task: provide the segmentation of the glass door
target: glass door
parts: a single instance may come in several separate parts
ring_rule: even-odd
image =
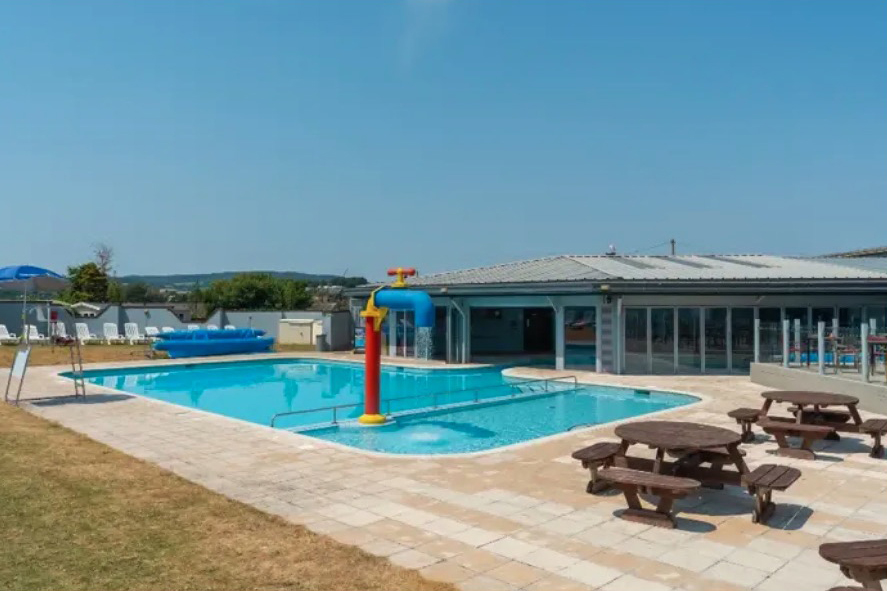
[[[651,324],[652,374],[673,374],[675,370],[675,313],[673,308],[651,308]]]
[[[727,371],[727,308],[706,308],[704,312],[705,324],[705,361],[706,373],[719,373]]]
[[[731,315],[732,370],[736,373],[747,373],[750,369],[750,365],[753,360],[754,350],[754,308],[731,308]]]
[[[678,373],[700,373],[702,368],[700,321],[700,308],[678,308]]]
[[[649,360],[648,343],[647,308],[626,308],[624,326],[624,357],[626,373],[635,374],[649,374]]]
[[[781,308],[761,308],[757,311],[760,324],[760,358],[761,362],[768,363],[781,361],[782,357],[782,339]]]

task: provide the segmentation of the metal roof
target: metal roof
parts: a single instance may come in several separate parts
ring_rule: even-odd
[[[887,257],[887,246],[877,247],[844,252],[825,255],[821,258],[850,258],[873,257]]]
[[[887,280],[887,268],[865,268],[859,265],[848,265],[844,259],[839,265],[832,260],[765,255],[689,255],[667,256],[575,255],[562,255],[477,268],[425,275],[412,279],[409,284],[419,286],[482,285],[524,283],[623,281],[737,281],[824,280],[865,279]]]
[[[867,256],[858,258],[846,258],[840,257],[836,258],[828,257],[818,258],[817,260],[826,262],[837,265],[855,269],[860,269],[880,273],[887,274],[887,256],[875,257]]]

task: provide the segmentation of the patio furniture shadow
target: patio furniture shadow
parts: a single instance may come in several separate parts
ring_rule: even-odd
[[[84,397],[65,396],[61,397],[21,399],[22,401],[38,407],[50,407],[71,404],[99,404],[129,400],[135,397],[123,394],[89,394]]]
[[[824,453],[824,451],[830,448],[821,449],[813,448],[816,455],[815,460],[805,460],[808,461],[821,461],[834,463],[839,462],[843,462],[845,458]],[[778,448],[766,450],[767,455],[782,457],[777,452]]]
[[[702,521],[693,519],[682,514],[675,515],[676,524],[675,529],[684,531],[688,531],[698,533],[708,533],[716,530],[716,525]],[[627,509],[621,508],[613,511],[613,516],[619,518]]]
[[[837,442],[825,441],[822,447],[822,451],[831,452],[841,454],[856,454],[861,453],[868,454],[872,447],[871,440],[862,439],[855,437],[842,436],[842,440]],[[819,458],[820,448],[814,445],[814,448]]]

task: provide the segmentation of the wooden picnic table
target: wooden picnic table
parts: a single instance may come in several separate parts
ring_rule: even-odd
[[[617,466],[663,474],[671,472],[684,477],[697,479],[707,485],[741,484],[742,476],[750,472],[739,450],[741,434],[724,428],[689,422],[661,421],[638,421],[616,426],[615,434],[623,440],[616,458]],[[656,449],[655,460],[626,456],[627,449],[633,444],[642,444]],[[721,468],[728,463],[736,466],[737,471],[726,471]],[[665,453],[677,456],[676,462],[665,461]],[[711,463],[712,467],[701,467],[705,463]]]
[[[862,421],[857,409],[860,400],[853,396],[825,392],[809,391],[788,391],[774,390],[761,393],[764,401],[761,411],[761,416],[766,416],[774,402],[792,404],[798,408],[794,421],[799,424],[806,422],[833,427],[836,431],[853,432],[858,432]],[[841,418],[839,413],[823,409],[835,406],[842,406],[847,408],[849,417],[845,415]]]
[[[865,589],[882,590],[880,580],[887,579],[887,539],[875,540],[828,543],[822,544],[819,548],[820,556],[826,560],[838,564],[845,576],[863,584]]]

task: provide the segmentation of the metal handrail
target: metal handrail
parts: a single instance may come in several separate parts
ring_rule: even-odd
[[[465,388],[457,390],[419,394],[386,399],[380,402],[386,405],[386,417],[391,415],[390,409],[391,403],[407,399],[431,397],[432,401],[431,408],[438,408],[437,400],[439,396],[455,395],[464,392],[474,392],[474,403],[479,402],[478,392],[482,390],[488,390],[496,388],[508,387],[512,387],[542,382],[548,392],[548,382],[564,379],[572,379],[575,387],[578,382],[576,376],[564,376],[561,378],[529,378],[519,382],[514,382],[503,384],[488,385],[475,388]],[[515,397],[518,394],[512,391],[511,398]]]
[[[519,381],[478,387],[419,394],[386,399],[380,402],[386,405],[385,416],[391,416],[390,407],[391,402],[417,398],[432,397],[432,408],[438,408],[437,399],[440,396],[453,395],[465,392],[473,391],[475,395],[473,403],[479,403],[478,391],[496,388],[521,386],[526,384],[543,383],[547,393],[549,383],[564,380],[571,380],[575,389],[578,384],[578,378],[574,375],[551,378],[527,378]],[[302,410],[277,413],[271,419],[270,426],[274,427],[277,419],[286,416],[291,416],[331,410],[333,414],[331,424],[338,425],[337,414],[340,409],[353,408],[362,406],[363,402],[350,404],[328,406]],[[513,398],[518,394],[513,392],[509,397]]]

